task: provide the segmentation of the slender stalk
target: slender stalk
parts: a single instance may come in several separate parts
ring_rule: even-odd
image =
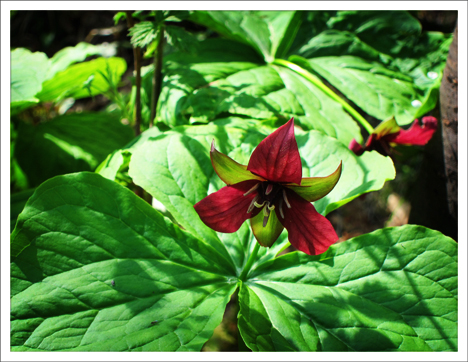
[[[136,89],[135,112],[135,121],[134,125],[135,133],[138,136],[141,132],[141,48],[134,46],[133,48],[134,60],[134,64],[136,75]],[[127,23],[128,27],[130,28],[134,26],[134,22],[131,11],[125,11],[126,15]]]
[[[163,25],[161,25],[159,30],[157,42],[157,48],[154,55],[154,68],[153,87],[151,105],[151,109],[149,127],[153,126],[156,115],[156,110],[159,98],[161,92],[162,82],[162,71],[163,49],[164,35],[165,29]]]
[[[244,267],[239,278],[242,280],[244,280],[250,270],[251,267],[256,259],[256,257],[260,248],[260,245],[257,241],[254,248],[254,249],[250,255],[245,266]]]
[[[370,134],[374,131],[373,127],[352,107],[345,101],[336,94],[330,89],[319,79],[306,70],[294,63],[281,59],[275,59],[272,64],[280,65],[288,68],[299,74],[310,81],[325,93],[333,99],[341,104],[345,110],[357,120],[366,130]]]

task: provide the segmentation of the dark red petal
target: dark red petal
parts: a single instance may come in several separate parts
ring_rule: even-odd
[[[422,128],[419,124],[417,118],[412,125],[408,130],[402,130],[398,133],[389,135],[385,137],[386,141],[400,144],[415,145],[424,145],[430,140],[437,129],[437,119],[431,116],[423,117],[422,121],[423,125]]]
[[[209,195],[193,206],[201,219],[207,226],[216,231],[226,233],[231,233],[237,231],[244,221],[256,215],[260,209],[255,207],[251,213],[246,213],[251,202],[257,193],[253,192],[246,196],[242,196],[260,181],[254,180],[248,180],[229,186],[223,187],[218,191]]]
[[[364,148],[354,139],[353,138],[348,147],[348,148],[357,155],[360,156],[364,152]]]
[[[300,184],[302,177],[302,168],[300,156],[294,134],[294,119],[292,118],[287,123],[276,130],[262,141],[253,152],[248,164],[247,169],[253,173],[266,179],[275,182],[279,182]]]
[[[289,209],[284,202],[282,206],[284,220],[278,211],[277,215],[279,220],[288,231],[288,237],[291,244],[297,249],[311,255],[317,255],[323,253],[333,244],[339,239],[331,223],[323,216],[317,212],[312,204],[303,199],[291,190],[286,189],[287,197],[291,207]]]

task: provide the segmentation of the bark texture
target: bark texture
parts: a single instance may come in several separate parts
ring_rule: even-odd
[[[455,28],[453,41],[450,47],[446,66],[444,70],[443,79],[441,84],[440,95],[441,120],[443,139],[445,170],[448,208],[451,216],[456,220],[458,219],[458,26]]]
[[[457,82],[457,27],[454,33],[454,38],[450,48],[448,58],[441,85],[440,94],[440,107],[433,110],[431,114],[440,120],[438,129],[431,140],[423,149],[424,154],[417,177],[409,191],[408,198],[411,203],[411,210],[408,223],[422,225],[439,231],[455,240],[458,240],[458,219],[457,214],[458,200],[457,179],[458,175],[457,166],[457,113],[458,109]]]

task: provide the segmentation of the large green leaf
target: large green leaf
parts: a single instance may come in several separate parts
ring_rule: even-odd
[[[30,189],[19,192],[10,195],[10,233],[15,227],[18,215],[21,213],[26,203],[30,196],[34,193],[35,189]]]
[[[239,322],[240,332],[248,347],[256,351],[395,351],[457,351],[457,244],[451,239],[435,231],[419,226],[408,225],[403,227],[384,229],[349,240],[331,247],[328,252],[319,256],[309,256],[296,252],[288,254],[262,264],[252,271],[240,291],[240,309]]]
[[[114,57],[112,58],[100,58],[86,62],[72,65],[66,69],[57,73],[50,79],[44,82],[42,90],[36,97],[44,102],[61,100],[67,97],[71,97],[76,99],[88,97],[95,95],[104,93],[110,86],[101,73],[108,75],[108,69],[117,84],[126,69],[126,63],[124,59]]]
[[[11,109],[12,115],[20,111],[40,101],[34,96],[41,91],[43,82],[50,66],[49,60],[45,54],[40,52],[31,53],[28,49],[18,48],[11,52],[11,74],[10,87],[11,93],[10,97]]]
[[[13,351],[177,351],[200,350],[222,318],[224,308],[238,284],[239,267],[212,246],[180,229],[127,189],[96,174],[81,173],[57,177],[42,184],[29,200],[12,235],[12,254],[19,254],[11,263],[11,338]],[[439,233],[419,226],[405,226],[380,230],[331,247],[327,253],[315,257],[296,252],[274,259],[261,254],[245,280],[241,281],[239,327],[247,346],[253,350],[281,350],[328,351],[351,350],[445,351],[457,349],[457,247],[455,242]],[[245,225],[236,233],[227,235],[223,240],[233,259],[245,259],[254,244],[250,229]]]
[[[286,68],[252,62],[256,60],[249,53],[241,62],[242,56],[238,54],[243,45],[216,41],[204,41],[201,53],[197,56],[187,57],[179,54],[167,57],[167,66],[168,72],[159,107],[159,120],[171,126],[192,123],[204,123],[218,119],[226,115],[238,115],[262,120],[267,119],[279,120],[280,124],[291,117],[295,117],[297,123],[304,129],[315,129],[338,139],[346,145],[354,138],[360,141],[359,127],[345,111],[339,103],[333,100],[311,82]],[[225,58],[231,58],[234,62],[224,62]],[[210,51],[217,44],[216,51]]]
[[[303,45],[297,49],[297,54],[309,59],[311,68],[324,78],[367,113],[382,120],[395,115],[400,125],[406,125],[435,107],[438,97],[438,90],[451,39],[449,35],[432,32],[421,33],[421,24],[405,11],[339,11],[329,15],[327,23]]]
[[[225,307],[237,285],[237,279],[233,277],[233,265],[210,246],[180,229],[127,189],[96,174],[80,173],[55,178],[42,184],[30,199],[12,236],[12,254],[16,250],[22,251],[11,263],[11,343],[13,351],[180,351],[200,350],[222,319]]]
[[[84,42],[79,42],[76,46],[70,47],[66,47],[54,54],[52,58],[50,58],[50,67],[48,71],[45,79],[51,79],[55,74],[68,68],[71,64],[84,61],[88,56],[97,55],[104,55],[105,53],[106,47],[102,45],[95,45]]]
[[[36,186],[47,179],[60,174],[79,171],[90,171],[95,169],[106,157],[112,151],[121,148],[133,138],[133,132],[131,128],[120,123],[118,118],[114,115],[103,113],[81,113],[61,116],[44,123],[34,126],[24,123],[20,123],[15,149],[15,156],[19,164],[27,176],[31,187]]]
[[[406,11],[380,11],[296,12],[289,25],[295,24],[294,30],[284,32],[289,12],[284,12],[279,22],[274,11],[269,15],[262,11],[240,12],[219,11],[215,12],[193,12],[192,19],[213,29],[226,37],[249,45],[265,56],[267,63],[276,58],[297,54],[309,59],[309,67],[330,83],[365,112],[372,116],[382,120],[395,116],[400,125],[406,125],[434,108],[438,99],[438,90],[451,38],[441,33],[421,33],[421,24]],[[255,68],[228,77],[213,84],[208,82],[187,87],[184,82],[172,82],[173,89],[166,92],[170,93],[172,109],[180,110],[161,120],[168,124],[177,118],[177,124],[210,121],[223,112],[262,119],[280,117],[281,113],[308,117],[301,125],[307,129],[317,129],[334,136],[323,128],[323,119],[330,119],[330,126],[348,133],[357,125],[348,122],[348,116],[335,111],[342,107],[333,101],[317,103],[317,91],[299,92],[299,87],[290,88],[282,76],[287,91],[283,90],[276,74]],[[268,29],[275,29],[273,38],[284,36],[282,42],[289,42],[284,51],[273,53]],[[296,98],[297,93],[304,94],[304,99],[311,99],[312,105]],[[348,140],[338,135],[338,139],[348,145]],[[302,112],[301,108],[310,108],[308,112]],[[343,119],[340,125],[335,119]],[[302,80],[307,86],[310,81]],[[310,111],[311,107],[315,108],[315,112]],[[292,51],[288,53],[291,44]]]
[[[368,44],[382,53],[389,54],[397,54],[410,43],[413,44],[417,41],[422,29],[421,24],[406,11],[360,11],[339,11],[332,17],[328,20],[327,24],[330,28],[344,31],[348,31],[354,34],[364,42]]]
[[[190,19],[194,21],[202,24],[212,29],[226,37],[252,46],[257,52],[263,56],[266,62],[271,62],[274,58],[284,56],[293,41],[301,23],[302,16],[301,12],[291,11],[196,11],[191,14]]]
[[[425,96],[423,91],[415,87],[411,77],[387,69],[375,62],[369,62],[361,58],[352,56],[341,56],[339,57],[323,57],[310,59],[309,63],[312,69],[322,76],[367,113],[381,120],[394,116],[398,123],[402,125],[408,124],[414,121],[415,115]]]

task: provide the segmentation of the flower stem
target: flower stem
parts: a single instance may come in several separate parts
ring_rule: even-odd
[[[251,267],[256,259],[256,257],[260,248],[260,245],[257,241],[255,245],[255,246],[247,261],[247,262],[243,269],[239,278],[240,278],[240,280],[244,281],[245,278],[250,270]]]
[[[153,86],[151,104],[151,112],[150,116],[149,127],[153,126],[156,113],[156,109],[161,91],[162,83],[162,73],[163,47],[165,27],[162,24],[159,28],[157,43],[157,48],[154,55],[154,67]]]
[[[134,122],[135,135],[138,136],[141,132],[141,49],[137,46],[133,47],[134,60],[135,74],[136,72],[135,81],[136,90],[135,113],[135,124]],[[128,28],[132,28],[135,24],[132,15],[132,11],[125,11],[126,15]]]
[[[296,64],[282,59],[276,59],[272,61],[272,64],[280,65],[286,67],[299,74],[310,81],[320,89],[326,94],[336,101],[340,103],[346,111],[356,119],[366,130],[370,134],[374,131],[373,127],[352,107],[329,88],[317,77],[312,74],[303,68]]]

